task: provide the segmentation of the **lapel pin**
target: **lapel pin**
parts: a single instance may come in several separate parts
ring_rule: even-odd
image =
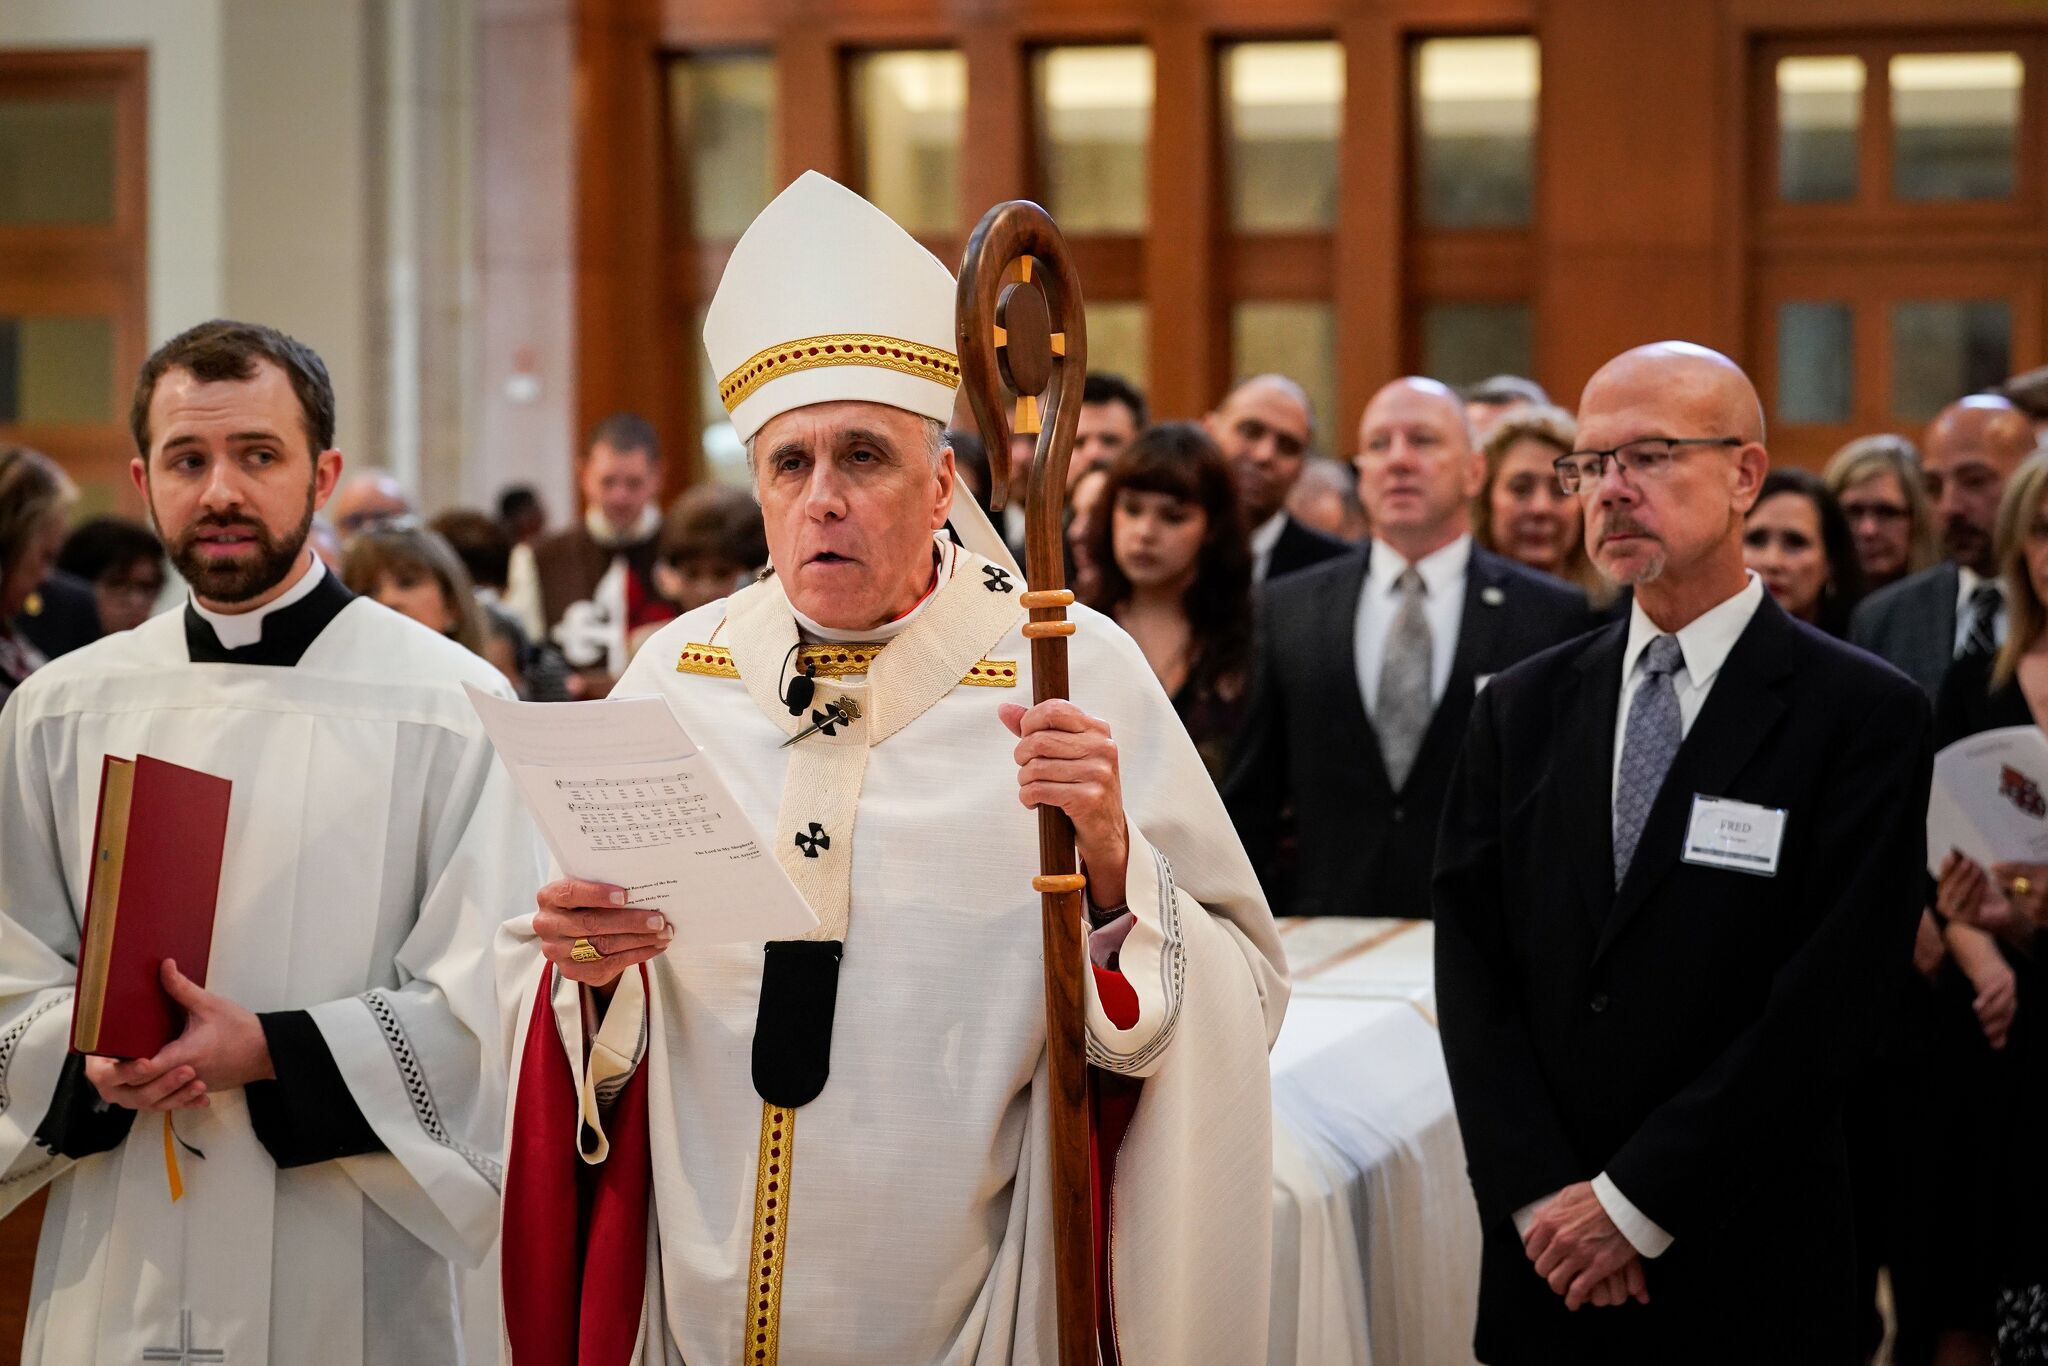
[[[1489,585],[1482,589],[1480,596],[1482,602],[1489,607],[1497,607],[1502,605],[1504,601],[1504,594],[1500,588],[1496,586]]]

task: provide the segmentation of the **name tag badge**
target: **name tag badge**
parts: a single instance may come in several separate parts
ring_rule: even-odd
[[[1744,872],[1759,876],[1774,876],[1778,870],[1787,812],[1738,801],[1695,794],[1682,860],[1687,863]]]

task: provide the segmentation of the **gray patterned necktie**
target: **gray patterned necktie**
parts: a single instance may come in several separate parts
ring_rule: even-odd
[[[1650,811],[1683,739],[1681,715],[1672,675],[1685,663],[1675,636],[1661,635],[1652,640],[1639,659],[1642,680],[1632,698],[1623,741],[1622,755],[1613,813],[1613,875],[1617,890],[1623,882]]]
[[[2001,585],[1995,582],[1980,585],[1970,594],[1967,627],[1962,647],[1957,653],[1957,657],[1972,652],[1988,655],[1995,654],[1997,649],[1996,620],[2004,605]]]
[[[1400,604],[1386,637],[1373,720],[1392,787],[1402,788],[1420,750],[1432,716],[1431,679],[1433,668],[1433,637],[1424,604],[1427,590],[1419,571],[1409,565],[1395,582]]]

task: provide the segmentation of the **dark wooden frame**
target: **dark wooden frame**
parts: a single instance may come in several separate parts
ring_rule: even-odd
[[[1893,415],[1890,304],[1918,298],[1999,298],[2012,308],[2011,367],[2017,371],[2048,357],[2048,170],[2041,165],[2048,148],[2048,21],[2033,32],[1961,22],[1936,33],[1917,28],[1759,36],[1751,45],[1747,61],[1750,348],[1768,416],[1777,420],[1777,311],[1781,302],[1806,299],[1847,302],[1854,318],[1851,414],[1846,423],[1800,424],[1774,420],[1773,446],[1781,458],[1815,466],[1855,435],[1878,431],[1913,433],[1919,424]],[[1892,132],[1887,61],[1893,54],[2017,50],[2026,68],[2016,140],[2016,180],[2012,198],[1993,201],[1905,203],[1892,198]],[[1781,58],[1806,55],[1857,56],[1865,62],[1857,197],[1842,202],[1788,203],[1779,200],[1776,65]]]
[[[107,490],[115,507],[139,511],[125,470],[133,449],[126,422],[130,385],[147,351],[147,286],[148,58],[142,49],[26,50],[0,52],[0,97],[110,97],[115,109],[114,216],[108,225],[0,226],[0,314],[88,314],[110,318],[113,348],[107,421],[99,424],[0,424],[0,442],[17,442],[40,449],[62,463],[77,482]]]

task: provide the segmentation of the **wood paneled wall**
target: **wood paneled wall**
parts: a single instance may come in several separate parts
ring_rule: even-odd
[[[1372,389],[1416,361],[1418,299],[1445,294],[1516,294],[1534,307],[1534,375],[1568,404],[1593,368],[1623,347],[1664,336],[1694,339],[1763,365],[1755,191],[1756,51],[1783,37],[2048,33],[2048,7],[2003,0],[1214,0],[755,0],[580,0],[578,75],[577,409],[582,427],[617,405],[655,413],[674,450],[695,444],[694,317],[716,279],[716,261],[687,262],[674,216],[660,66],[676,54],[741,49],[772,53],[778,67],[778,171],[784,181],[807,167],[844,177],[852,170],[842,59],[855,48],[945,45],[964,52],[968,66],[967,145],[960,176],[963,227],[998,199],[1032,193],[1029,52],[1053,42],[1141,41],[1156,54],[1148,235],[1142,240],[1141,296],[1149,309],[1149,391],[1160,416],[1201,414],[1230,379],[1229,302],[1235,263],[1224,224],[1218,45],[1251,38],[1336,37],[1347,51],[1338,202],[1328,273],[1338,332],[1336,450]],[[1543,45],[1534,221],[1526,233],[1446,244],[1417,233],[1410,210],[1409,51],[1417,39],[1459,33],[1534,33]],[[2048,318],[2015,318],[2013,368],[2040,363]],[[1780,456],[1814,464],[1837,434],[1783,432]],[[1889,268],[1881,250],[1856,258],[1870,272]],[[2032,71],[2033,90],[2048,90],[2048,70]]]

